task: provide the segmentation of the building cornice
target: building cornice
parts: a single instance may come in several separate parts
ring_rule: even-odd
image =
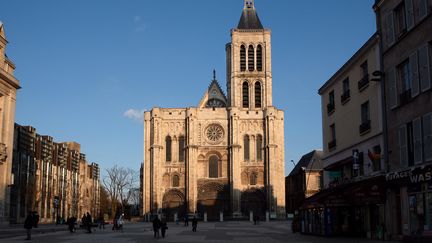
[[[0,70],[0,79],[4,80],[10,85],[16,89],[20,89],[21,87],[19,85],[19,80],[18,80],[12,75],[6,72],[5,70],[1,69]]]

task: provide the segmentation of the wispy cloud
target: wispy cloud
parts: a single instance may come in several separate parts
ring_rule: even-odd
[[[133,29],[137,32],[141,32],[145,30],[146,29],[146,25],[142,20],[141,16],[134,16],[133,19],[134,25],[135,23],[135,29]]]
[[[136,109],[131,109],[133,108],[129,109],[123,113],[123,116],[128,118],[134,121],[139,122],[143,122],[144,116],[144,112],[147,110],[145,109],[140,110]]]

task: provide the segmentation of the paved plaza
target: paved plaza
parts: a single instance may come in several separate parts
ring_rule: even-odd
[[[304,243],[315,242],[337,242],[344,243],[348,242],[352,243],[359,242],[375,242],[364,239],[328,238],[296,234],[291,233],[289,222],[283,221],[263,222],[258,225],[243,221],[241,222],[211,222],[207,223],[199,222],[197,232],[192,232],[191,226],[185,228],[182,224],[178,225],[169,222],[166,238],[154,239],[150,223],[136,223],[126,224],[124,232],[116,231],[112,231],[109,226],[104,230],[97,229],[91,234],[84,233],[84,230],[79,230],[75,233],[70,233],[67,231],[62,231],[33,234],[33,241],[25,241],[25,232],[23,228],[22,232],[22,236],[0,239],[0,242],[38,242],[49,243],[53,242],[58,243],[70,242],[91,243],[100,243],[141,242],[231,242],[242,243],[240,242],[259,243],[286,242],[300,242]]]

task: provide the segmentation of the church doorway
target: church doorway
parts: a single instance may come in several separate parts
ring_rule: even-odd
[[[198,198],[197,207],[199,215],[204,215],[204,213],[207,213],[207,219],[210,221],[214,221],[219,220],[219,216],[220,212],[224,212],[225,215],[229,209],[229,191],[227,186],[216,182],[210,182],[203,185],[198,188]]]
[[[266,199],[265,193],[263,189],[259,189],[255,188],[253,189],[249,189],[245,191],[242,192],[241,197],[241,210],[243,215],[248,217],[251,210],[254,214],[254,215],[258,215],[261,219],[265,219],[265,208],[266,210],[265,197]]]
[[[166,218],[167,221],[174,221],[174,216],[176,212],[179,218],[180,218],[184,215],[185,211],[184,198],[184,193],[177,189],[171,189],[164,194],[163,201],[163,213]]]

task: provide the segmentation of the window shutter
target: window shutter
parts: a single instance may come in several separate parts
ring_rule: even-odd
[[[428,43],[420,48],[418,52],[419,68],[419,75],[421,87],[421,90],[424,91],[430,89],[431,83],[429,59],[429,56]]]
[[[395,40],[395,33],[394,24],[393,11],[391,11],[386,17],[387,26],[386,31],[387,29],[387,46],[390,46],[394,44]]]
[[[400,161],[400,165],[403,167],[407,167],[408,165],[408,156],[407,137],[407,131],[405,123],[404,125],[399,128],[399,147]]]
[[[423,142],[424,146],[424,153],[425,161],[432,161],[432,113],[430,113],[423,116],[423,132],[424,138]]]
[[[395,108],[397,105],[398,104],[397,99],[397,95],[396,76],[396,72],[395,68],[391,68],[388,72],[387,77],[388,78],[387,82],[389,87],[388,92],[388,100],[390,108]]]
[[[418,7],[418,21],[420,21],[427,16],[428,12],[428,0],[418,0],[417,3],[419,4]]]
[[[414,25],[414,12],[413,1],[411,0],[405,0],[405,7],[406,21],[407,29],[410,30]]]
[[[421,118],[416,118],[418,119],[413,120],[413,132],[414,152],[414,163],[417,164],[421,164],[423,159],[422,158],[422,135]]]
[[[411,68],[410,78],[412,90],[411,91],[411,96],[414,97],[418,95],[419,93],[419,85],[418,58],[417,52],[414,52],[409,58],[410,70]]]

